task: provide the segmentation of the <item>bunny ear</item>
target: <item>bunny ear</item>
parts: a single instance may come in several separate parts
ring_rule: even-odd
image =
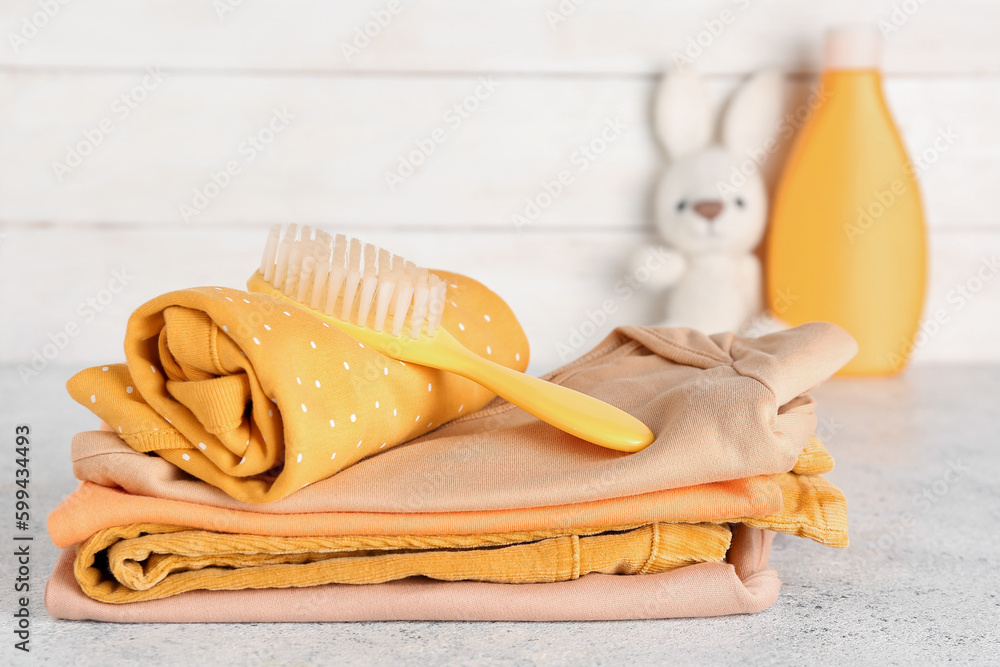
[[[723,142],[728,149],[735,153],[741,154],[752,150],[761,150],[776,135],[784,107],[784,79],[781,73],[775,70],[767,70],[757,74],[740,89],[730,103],[723,122]]]
[[[711,139],[712,125],[706,93],[698,74],[691,67],[675,67],[663,77],[655,103],[654,115],[656,132],[664,148],[671,158],[676,159],[700,150],[707,146]]]

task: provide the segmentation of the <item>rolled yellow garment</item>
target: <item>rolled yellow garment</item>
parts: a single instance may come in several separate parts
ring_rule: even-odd
[[[130,317],[125,338],[126,363],[87,368],[66,384],[72,397],[106,421],[133,450],[154,453],[239,500],[252,503],[276,501],[309,484],[328,477],[363,458],[419,436],[448,421],[481,408],[495,396],[476,383],[453,374],[396,361],[366,347],[338,329],[271,296],[218,287],[200,287],[165,294],[143,305]],[[443,325],[466,347],[500,364],[523,372],[528,362],[528,340],[506,302],[478,282],[456,274],[435,272],[450,283]]]
[[[332,583],[372,584],[419,576],[448,581],[468,580],[501,583],[544,583],[573,580],[592,572],[627,575],[656,574],[694,563],[723,561],[732,537],[728,527],[712,524],[678,524],[657,523],[636,527],[563,531],[534,531],[493,535],[418,536],[277,537],[224,534],[157,524],[135,524],[102,530],[78,547],[74,569],[84,594],[101,602],[128,603],[162,598],[192,590],[229,590],[302,587]]]

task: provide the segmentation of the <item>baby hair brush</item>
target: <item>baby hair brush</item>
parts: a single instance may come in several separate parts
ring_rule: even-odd
[[[439,276],[383,249],[339,234],[335,236],[305,227],[275,225],[269,232],[259,271],[247,283],[255,291],[281,298],[337,327],[360,342],[392,358],[458,374],[481,385],[538,418],[566,432],[603,447],[626,452],[637,452],[652,442],[655,436],[641,421],[619,409],[590,396],[502,366],[471,352],[441,326],[448,286]]]

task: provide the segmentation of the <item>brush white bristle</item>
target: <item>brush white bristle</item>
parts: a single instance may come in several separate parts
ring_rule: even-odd
[[[395,337],[405,334],[415,339],[423,332],[432,337],[440,326],[447,295],[447,285],[441,278],[388,251],[339,234],[332,236],[318,229],[290,224],[285,226],[275,225],[269,231],[260,267],[260,275],[276,290],[305,306],[345,321],[381,332],[388,329]]]

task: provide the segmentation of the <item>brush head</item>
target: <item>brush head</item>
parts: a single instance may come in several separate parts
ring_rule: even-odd
[[[303,306],[352,324],[397,336],[405,335],[415,339],[423,332],[432,338],[440,326],[446,300],[447,286],[444,280],[427,270],[383,249],[340,234],[333,236],[317,229],[290,224],[273,226],[269,231],[260,267],[263,279],[275,289]]]

